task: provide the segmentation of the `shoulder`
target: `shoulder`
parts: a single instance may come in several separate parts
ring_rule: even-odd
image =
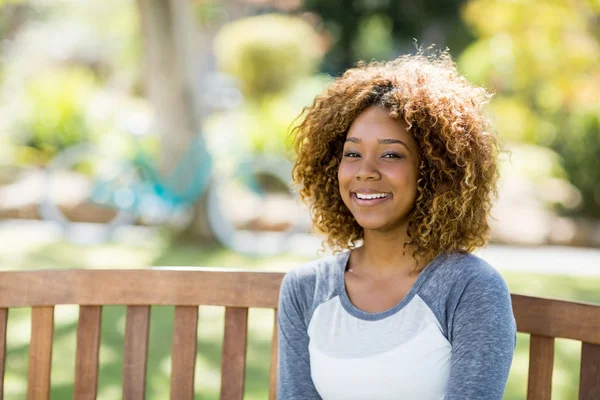
[[[454,252],[444,255],[435,267],[431,274],[431,279],[444,285],[463,288],[474,286],[483,289],[490,287],[507,287],[501,273],[486,261],[474,254]]]
[[[345,253],[338,254],[324,257],[301,264],[293,268],[284,275],[282,286],[285,288],[295,288],[304,289],[314,287],[319,283],[323,281],[334,281],[337,274],[343,268],[343,264],[347,257]]]
[[[473,338],[477,332],[491,335],[484,340],[489,340],[491,336],[506,343],[511,352],[514,347],[514,342],[516,330],[516,324],[513,313],[510,291],[503,277],[497,270],[484,260],[472,254],[463,255],[455,260],[455,264],[448,267],[459,269],[453,289],[446,302],[447,327],[448,337],[451,343],[461,334],[463,338],[467,338],[472,344],[477,340]]]
[[[468,253],[453,252],[442,255],[432,262],[424,271],[427,275],[422,286],[419,290],[419,295],[436,315],[445,333],[449,334],[450,328],[457,310],[471,310],[475,309],[502,310],[506,313],[511,311],[510,293],[503,277],[493,266],[478,256]]]
[[[339,274],[343,274],[344,265],[348,257],[348,253],[344,252],[329,256],[324,257],[296,266],[285,274],[283,279],[280,293],[282,297],[290,297],[295,301],[301,304],[308,311],[316,306],[332,297],[336,294],[336,284]]]
[[[452,288],[449,287],[446,306],[449,306],[448,312],[455,313],[460,310],[467,313],[485,311],[497,317],[500,313],[511,314],[512,310],[510,294],[507,284],[501,274],[487,262],[479,257],[472,254],[461,254],[455,253],[448,257],[440,271],[445,272],[445,276],[451,276]]]

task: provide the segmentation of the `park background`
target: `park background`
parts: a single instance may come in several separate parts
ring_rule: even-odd
[[[295,117],[332,79],[360,60],[390,60],[401,54],[416,52],[416,46],[450,51],[461,72],[474,83],[484,86],[496,94],[486,109],[508,151],[502,155],[502,180],[498,202],[493,212],[491,244],[478,253],[500,270],[514,293],[600,303],[600,3],[596,0],[488,0],[403,2],[390,0],[240,0],[232,1],[144,0],[132,1],[0,0],[0,269],[81,268],[142,268],[150,266],[213,266],[285,271],[300,263],[317,257],[320,239],[315,235],[280,254],[259,257],[238,253],[218,244],[208,228],[201,203],[183,222],[154,226],[140,221],[110,241],[66,239],[54,223],[40,219],[38,206],[44,194],[43,171],[52,159],[69,147],[89,140],[109,152],[131,156],[133,136],[157,161],[161,172],[167,175],[200,131],[215,158],[232,160],[273,155],[293,160],[288,134]],[[202,398],[218,398],[223,309],[201,307],[195,391]],[[124,307],[105,307],[100,358],[99,400],[120,398]],[[150,399],[168,398],[173,308],[156,307],[152,311],[147,393]],[[54,399],[72,398],[77,307],[57,306],[51,394]],[[25,399],[30,328],[27,309],[9,313],[5,398]],[[267,399],[268,383],[268,353],[272,319],[264,310],[251,311],[246,390],[246,399]],[[577,399],[580,346],[569,340],[557,340],[553,399]],[[505,399],[525,399],[528,361],[528,338],[520,334]],[[239,102],[234,111],[214,111],[218,96],[209,91],[211,74],[221,71],[235,78]],[[79,186],[68,181],[55,200],[79,219],[95,221],[101,211],[77,201]],[[267,230],[280,224],[281,213],[263,213],[253,222]]]

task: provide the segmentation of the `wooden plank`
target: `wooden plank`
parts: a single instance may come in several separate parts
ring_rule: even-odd
[[[572,339],[586,342],[592,344],[600,344],[600,305],[532,297],[512,294],[513,310],[517,324],[518,331],[542,336]]]
[[[98,306],[80,306],[79,318],[77,332],[77,343],[75,373],[74,392],[74,398],[84,400],[95,400],[97,395],[99,360],[99,352],[101,325],[102,307]]]
[[[171,396],[172,400],[186,399],[192,400],[194,396],[194,378],[197,349],[198,306],[179,306],[175,308],[174,329],[172,348]]]
[[[221,400],[242,400],[244,392],[247,340],[247,332],[248,308],[239,308],[227,307],[225,314],[225,328],[223,348],[221,376]]]
[[[600,345],[585,343],[582,343],[581,370],[580,375],[579,400],[596,400],[600,399]]]
[[[554,360],[554,338],[535,335],[531,335],[530,349],[529,368],[528,386],[527,397],[528,400],[551,400],[552,382],[552,376]]]
[[[54,307],[33,307],[32,312],[31,339],[29,350],[28,381],[27,400],[45,400],[49,399],[50,389],[50,380],[54,323]]]
[[[8,308],[0,308],[0,400],[3,400],[4,386],[4,377],[6,354],[6,338],[7,328]]]
[[[127,306],[124,350],[123,373],[123,399],[130,400],[143,400],[145,397],[145,385],[149,335],[150,311],[150,306]]]
[[[277,308],[274,311],[274,326],[271,345],[270,373],[269,386],[269,400],[276,400],[277,384],[278,353],[278,327]]]
[[[277,307],[278,294],[283,274],[276,272],[264,272],[199,268],[188,267],[184,269],[170,268],[134,270],[50,270],[28,271],[0,271],[0,307],[21,307],[63,304],[107,305],[213,305],[231,307],[252,307],[273,308]]]

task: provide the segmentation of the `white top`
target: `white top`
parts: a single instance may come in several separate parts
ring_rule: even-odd
[[[444,336],[435,316],[419,296],[415,296],[401,311],[387,318],[374,321],[363,320],[346,313],[338,296],[318,306],[308,327],[311,374],[314,385],[323,399],[363,400],[368,399],[388,400],[399,399],[439,400],[443,399],[449,376],[451,352],[451,345]],[[370,382],[379,382],[375,387]]]

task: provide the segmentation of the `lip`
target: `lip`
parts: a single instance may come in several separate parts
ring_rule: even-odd
[[[371,206],[375,206],[385,202],[386,201],[391,199],[392,197],[391,193],[387,193],[388,195],[387,197],[375,199],[367,200],[363,199],[359,199],[356,194],[357,192],[362,194],[385,193],[380,191],[365,191],[361,190],[356,192],[351,192],[351,198],[353,202],[360,206],[370,207]]]
[[[361,189],[352,190],[351,192],[352,194],[356,193],[365,194],[373,194],[380,193],[389,194],[389,193],[384,191],[372,189],[360,188]]]

